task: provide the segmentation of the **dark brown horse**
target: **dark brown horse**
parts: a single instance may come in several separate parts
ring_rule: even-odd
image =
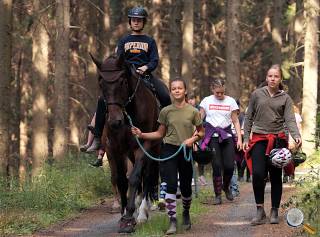
[[[92,57],[97,67],[99,74],[99,84],[107,107],[106,126],[107,135],[106,150],[109,161],[112,166],[112,175],[115,179],[119,192],[121,200],[122,214],[119,231],[128,233],[134,231],[135,220],[133,216],[135,209],[135,198],[139,188],[142,188],[143,197],[148,200],[154,192],[158,182],[158,163],[146,157],[142,151],[137,145],[137,143],[131,132],[130,126],[127,114],[132,118],[133,124],[145,132],[155,131],[158,125],[157,120],[159,112],[159,107],[156,98],[150,89],[147,88],[142,80],[132,67],[126,64],[123,57],[114,55],[109,57],[102,63]],[[160,146],[160,141],[154,142],[144,141],[143,146],[147,151],[156,156],[159,154]],[[126,177],[128,157],[133,162],[134,166],[129,178]]]

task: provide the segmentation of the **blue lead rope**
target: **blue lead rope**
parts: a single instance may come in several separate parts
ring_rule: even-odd
[[[195,187],[195,196],[198,197],[198,192],[196,176],[196,172],[193,160],[192,153],[192,149],[189,149],[189,153],[187,156],[187,153],[186,144],[181,144],[178,150],[173,154],[168,157],[162,158],[158,158],[153,156],[147,152],[139,140],[140,139],[136,136],[134,136],[139,146],[146,156],[151,159],[155,161],[160,161],[158,162],[166,161],[173,158],[179,154],[179,153],[183,148],[184,158],[187,162],[191,162],[193,171],[193,175]],[[124,113],[127,117],[129,121],[129,123],[131,127],[134,127],[132,120],[128,113],[124,110],[123,111]]]

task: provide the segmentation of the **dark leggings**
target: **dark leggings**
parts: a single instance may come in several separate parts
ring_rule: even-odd
[[[219,143],[218,138],[212,138],[210,141],[209,146],[210,148],[214,148],[216,152],[216,155],[212,161],[212,168],[213,172],[212,176],[215,177],[220,177],[222,174],[222,169],[223,171],[224,176],[228,176],[232,177],[234,169],[234,160],[235,154],[234,143],[232,137],[231,137],[222,141],[222,143]]]
[[[166,192],[172,194],[176,194],[177,190],[178,173],[179,173],[180,189],[183,197],[191,197],[192,191],[191,182],[192,184],[193,171],[191,162],[186,161],[184,157],[183,150],[178,155],[173,158],[166,161],[160,162],[160,173],[162,182],[167,182],[167,187]],[[164,144],[161,151],[161,158],[165,158],[170,156],[176,152],[180,148],[174,145],[168,144]]]
[[[252,162],[252,180],[253,188],[256,204],[264,204],[264,199],[265,187],[268,171],[270,175],[271,189],[271,203],[273,208],[279,208],[280,203],[282,194],[282,169],[274,167],[270,164],[269,159],[265,154],[267,146],[267,141],[261,141],[256,143],[253,147],[251,152]]]
[[[100,138],[102,136],[103,130],[105,123],[106,115],[107,111],[105,102],[102,96],[101,95],[98,99],[96,111],[95,126],[95,137],[99,137]]]

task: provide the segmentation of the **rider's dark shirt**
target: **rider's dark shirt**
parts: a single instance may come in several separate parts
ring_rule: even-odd
[[[118,44],[117,49],[117,54],[119,55],[123,53],[125,54],[126,61],[131,64],[134,64],[137,68],[142,66],[147,65],[149,72],[152,72],[157,67],[159,59],[156,43],[154,39],[146,35],[128,35],[122,38],[121,38]]]

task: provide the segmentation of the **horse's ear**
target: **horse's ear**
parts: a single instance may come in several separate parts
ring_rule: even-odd
[[[117,65],[120,69],[121,68],[124,66],[125,61],[125,57],[123,53],[119,55],[118,56]]]
[[[93,61],[99,70],[101,69],[101,67],[102,63],[90,53],[89,53]]]

